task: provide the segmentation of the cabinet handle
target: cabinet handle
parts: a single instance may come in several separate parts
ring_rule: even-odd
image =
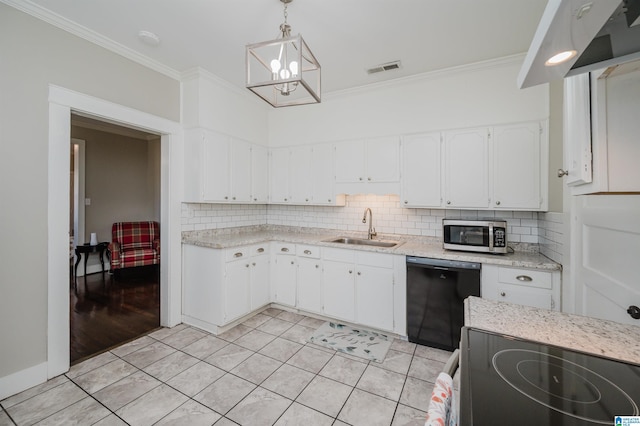
[[[502,203],[500,201],[495,201],[497,202],[494,204],[499,205]]]
[[[634,305],[632,305],[627,309],[627,313],[634,319],[640,319],[640,308]]]
[[[404,204],[408,204],[408,200],[406,200],[405,199]]]
[[[361,177],[359,177],[359,180],[361,181],[364,179]]]
[[[264,252],[264,248],[261,247],[257,249],[257,252],[260,253]]]
[[[446,203],[449,205],[451,204],[451,201],[449,200],[448,199]]]
[[[244,265],[248,268],[251,266],[248,264]]]
[[[318,266],[316,263],[315,268],[319,268],[319,264]]]
[[[257,198],[252,199],[255,201],[253,202],[257,201]]]
[[[506,292],[502,292],[499,294],[503,297],[506,296]]]
[[[281,247],[281,252],[289,252],[289,249],[287,247],[283,247],[282,249]]]
[[[256,266],[256,263],[254,262],[253,261],[252,266]]]
[[[361,275],[361,272],[357,272],[357,275]]]
[[[372,180],[371,177],[368,177],[367,180],[370,181]]]
[[[233,257],[238,258],[243,256],[243,253],[242,252],[238,252],[233,255],[235,256]]]
[[[328,199],[328,202],[331,202],[331,199]]]
[[[533,279],[529,276],[524,275],[520,275],[516,277],[516,279],[522,282],[531,282],[532,280]]]
[[[286,198],[284,198],[284,201],[288,201],[288,199]]]
[[[232,196],[232,200],[236,200],[236,199],[235,195],[233,198]]]
[[[350,273],[348,274],[352,274],[353,271],[351,270],[347,271]]]
[[[225,196],[224,199],[227,200],[228,200],[228,196]]]
[[[309,250],[304,250],[304,254],[310,255],[311,253],[311,251]]]
[[[294,263],[294,261],[291,261],[292,266]]]
[[[305,198],[305,202],[308,202],[310,200],[307,198]]]
[[[558,178],[562,178],[564,176],[569,174],[568,170],[558,169],[557,172],[557,176]]]

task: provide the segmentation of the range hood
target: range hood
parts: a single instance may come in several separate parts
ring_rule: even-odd
[[[640,59],[640,0],[549,0],[519,74],[517,83],[520,89],[609,66]],[[551,57],[563,51],[569,59],[554,65],[548,63]]]

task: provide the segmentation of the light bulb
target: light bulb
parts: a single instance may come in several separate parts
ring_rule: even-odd
[[[277,59],[273,59],[270,64],[272,73],[276,74],[280,71],[281,65],[279,60]]]
[[[551,66],[559,64],[567,61],[575,56],[576,56],[577,52],[574,50],[567,50],[569,51],[564,51],[557,54],[548,59],[545,63],[546,66]]]
[[[289,78],[291,74],[290,71],[284,68],[281,70],[280,71],[280,78],[283,79],[287,79]]]
[[[290,71],[293,76],[297,76],[298,74],[298,65],[297,61],[292,61],[289,66]]]

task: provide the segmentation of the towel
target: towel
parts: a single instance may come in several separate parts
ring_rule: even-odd
[[[457,416],[452,407],[455,406],[453,401],[454,397],[453,386],[453,379],[448,374],[441,372],[438,376],[431,397],[426,419],[425,426],[457,426]]]

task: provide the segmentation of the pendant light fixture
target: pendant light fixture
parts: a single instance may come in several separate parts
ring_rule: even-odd
[[[280,0],[284,5],[284,23],[280,24],[279,35],[275,40],[252,44],[246,46],[246,87],[274,107],[278,107],[320,103],[320,80],[321,66],[300,35],[291,36],[291,27],[287,22],[287,5],[293,0]]]

